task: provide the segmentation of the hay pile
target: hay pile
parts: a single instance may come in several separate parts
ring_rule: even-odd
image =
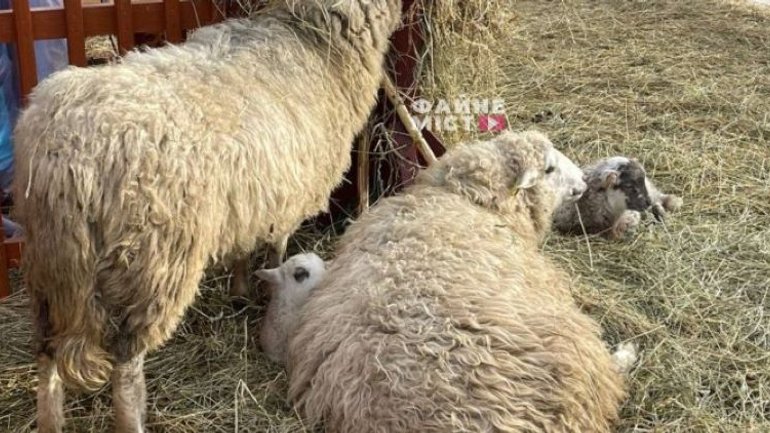
[[[770,278],[770,146],[770,64],[768,60],[770,15],[714,0],[558,2],[460,0],[436,2],[428,20],[434,44],[423,74],[423,92],[430,97],[451,99],[460,95],[505,98],[511,128],[536,127],[550,134],[559,148],[580,162],[618,153],[639,157],[663,189],[683,195],[686,207],[664,226],[642,228],[627,244],[593,239],[550,237],[544,249],[576,275],[575,297],[600,321],[611,344],[632,339],[642,347],[641,363],[632,373],[631,396],[623,411],[619,432],[770,432],[770,301],[767,295]],[[154,432],[292,432],[305,430],[283,400],[286,377],[260,354],[255,340],[264,300],[240,312],[233,311],[225,297],[226,277],[213,276],[202,285],[202,297],[168,346],[148,359],[150,429]],[[23,292],[0,304],[0,431],[27,432],[33,422],[35,385],[25,298]],[[103,432],[110,423],[109,389],[98,395],[68,402],[69,432]],[[327,252],[334,233],[318,233],[309,228],[296,237],[293,248],[317,248]],[[478,134],[457,132],[450,137],[461,138]]]

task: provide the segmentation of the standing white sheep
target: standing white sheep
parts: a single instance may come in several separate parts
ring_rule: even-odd
[[[128,54],[121,63],[95,68],[71,68],[54,74],[35,89],[16,129],[16,209],[28,237],[23,261],[38,333],[38,432],[60,432],[63,424],[63,384],[95,391],[110,378],[112,386],[118,432],[144,432],[144,399],[143,356],[166,342],[193,301],[205,268],[226,258],[246,256],[259,245],[280,243],[305,219],[326,208],[330,194],[349,165],[351,143],[365,123],[376,98],[390,36],[400,23],[402,2],[391,0],[292,0],[251,19],[232,20],[196,31],[184,44]]]
[[[301,309],[313,289],[318,286],[325,273],[325,263],[319,256],[313,253],[293,255],[280,266],[276,268],[260,270],[256,272],[261,279],[267,282],[270,290],[270,299],[260,332],[260,342],[263,350],[271,360],[282,365],[286,365],[287,347],[288,337],[296,326],[298,321]]]
[[[400,195],[383,199],[350,226],[341,239],[328,273],[303,306],[300,323],[289,342],[290,398],[310,427],[323,422],[328,433],[370,433],[523,432],[608,433],[624,394],[624,378],[601,339],[598,325],[573,304],[568,276],[540,253],[538,245],[549,229],[553,210],[562,198],[553,188],[551,167],[559,161],[546,137],[536,133],[505,133],[491,140],[453,148]]]

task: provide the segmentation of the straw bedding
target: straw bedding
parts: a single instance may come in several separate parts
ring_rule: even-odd
[[[622,412],[618,432],[770,432],[770,298],[770,146],[770,15],[759,9],[714,0],[573,2],[449,0],[435,3],[427,20],[433,41],[420,77],[427,98],[453,98],[460,95],[504,98],[511,128],[535,127],[549,134],[560,149],[581,163],[617,153],[638,157],[662,189],[682,195],[686,205],[663,226],[644,226],[624,244],[594,238],[550,236],[543,248],[573,273],[579,284],[575,296],[584,309],[600,321],[611,344],[632,340],[641,346],[640,364],[632,371],[630,397]],[[148,358],[149,426],[152,432],[297,432],[306,431],[285,401],[286,376],[260,353],[255,337],[266,302],[258,298],[244,311],[233,311],[226,296],[227,276],[212,275],[202,286],[202,295],[168,346]],[[0,304],[0,431],[27,432],[34,424],[34,363],[25,294],[21,291]],[[103,432],[111,425],[108,388],[92,397],[71,397],[66,408],[70,432]],[[292,240],[292,250],[313,249],[328,253],[336,233],[330,228],[323,233],[308,226]],[[450,142],[476,133],[457,132],[445,135]]]

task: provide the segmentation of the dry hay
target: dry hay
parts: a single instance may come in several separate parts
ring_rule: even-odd
[[[626,243],[551,236],[545,250],[575,274],[575,296],[589,313],[602,322],[608,342],[635,341],[643,348],[639,366],[632,372],[631,395],[623,410],[619,432],[770,432],[770,323],[767,294],[770,277],[770,174],[770,115],[770,18],[767,14],[711,0],[651,1],[487,2],[439,2],[428,20],[434,41],[423,72],[423,91],[431,97],[503,96],[512,128],[536,127],[548,133],[567,154],[582,162],[617,153],[637,156],[664,189],[684,195],[685,207],[664,226],[644,227]],[[254,337],[265,300],[236,313],[227,302],[224,277],[212,277],[203,284],[202,297],[168,346],[148,359],[150,429],[154,432],[233,432],[292,432],[305,430],[284,401],[285,375],[261,355]],[[24,293],[0,304],[0,431],[28,432],[34,415],[34,377]],[[108,389],[99,394],[68,402],[69,431],[102,432],[110,423]],[[296,237],[294,247],[328,249],[334,233],[318,233],[308,228]],[[454,138],[477,134],[454,133]]]

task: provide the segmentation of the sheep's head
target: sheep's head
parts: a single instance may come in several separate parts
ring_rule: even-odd
[[[516,133],[508,131],[490,140],[472,143],[453,149],[445,155],[432,167],[421,174],[418,182],[442,186],[450,191],[466,197],[478,205],[499,211],[504,214],[523,214],[530,219],[539,236],[550,227],[551,214],[564,199],[577,199],[585,188],[582,172],[567,158],[555,149],[546,136],[534,131]]]
[[[616,156],[601,160],[585,170],[589,189],[593,192],[605,194],[608,206],[618,214],[627,209],[641,212],[647,210],[651,204],[650,196],[646,186],[646,174],[644,168],[637,160],[620,156]]]
[[[587,185],[585,181],[585,176],[581,168],[560,151],[553,149],[552,153],[555,157],[555,161],[546,168],[546,178],[550,183],[552,189],[556,191],[557,207],[563,204],[567,205],[571,205],[579,200],[587,189]]]
[[[323,277],[326,271],[326,266],[323,260],[317,255],[313,253],[306,253],[292,256],[277,268],[259,270],[255,272],[259,278],[267,282],[270,288],[272,297],[288,297],[297,300],[303,300],[319,283]]]

